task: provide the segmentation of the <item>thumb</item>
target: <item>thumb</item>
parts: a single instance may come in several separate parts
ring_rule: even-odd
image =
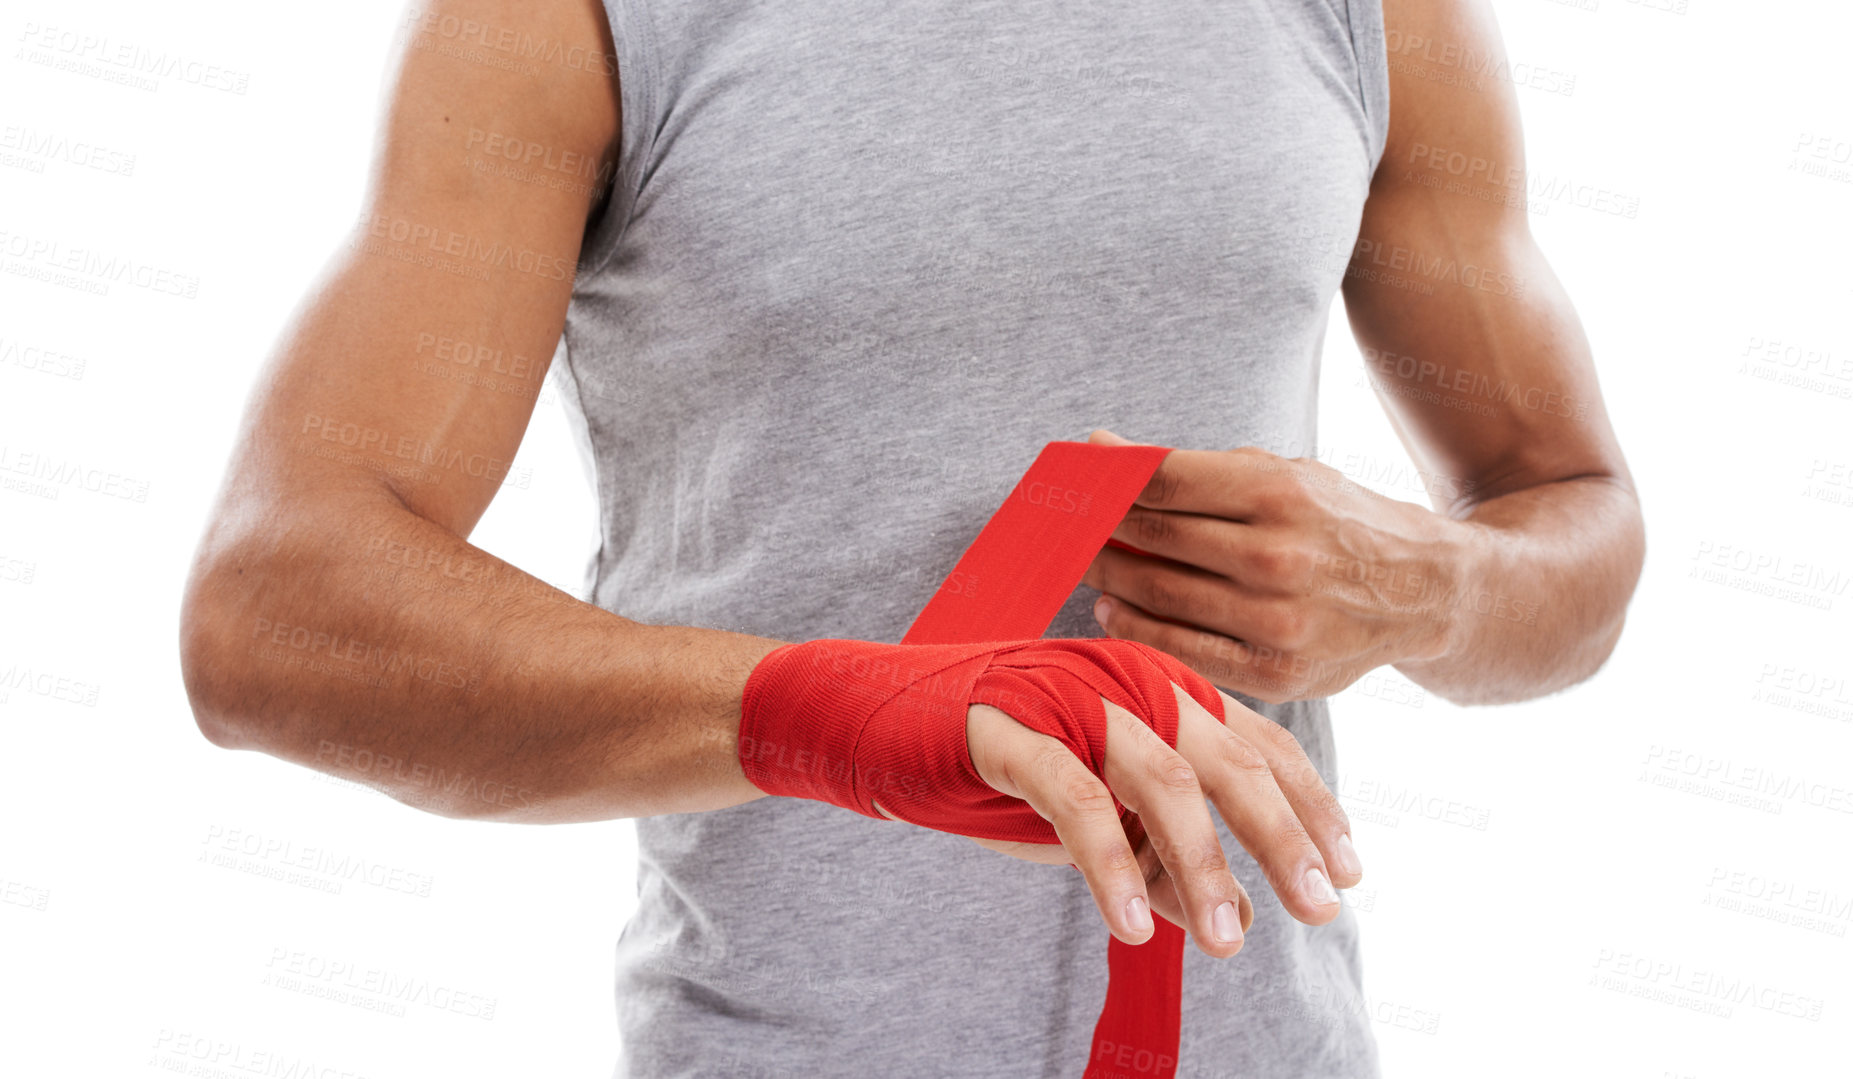
[[[1092,431],[1089,436],[1088,443],[1098,445],[1133,445],[1137,444],[1118,435],[1104,428],[1100,428]]]

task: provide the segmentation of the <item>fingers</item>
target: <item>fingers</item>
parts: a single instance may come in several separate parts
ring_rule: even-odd
[[[1110,546],[1101,548],[1083,575],[1081,584],[1127,601],[1157,616],[1193,624],[1220,633],[1237,635],[1231,618],[1244,612],[1252,599],[1236,583],[1216,569],[1202,552],[1195,554],[1194,565],[1133,554]]]
[[[1237,519],[1260,515],[1276,504],[1289,462],[1257,448],[1245,447],[1224,451],[1174,449],[1163,460],[1137,501],[1137,505]],[[1101,428],[1089,440],[1099,444],[1131,444],[1126,440]]]
[[[1107,716],[1106,782],[1114,794],[1137,815],[1174,887],[1183,925],[1204,953],[1220,958],[1232,955],[1241,947],[1248,900],[1229,868],[1195,770],[1182,754],[1167,745],[1142,719],[1103,698]],[[1182,699],[1207,720],[1208,714],[1186,695]]]
[[[997,708],[973,704],[968,711],[968,737],[973,763],[981,778],[1002,793],[1024,800],[1052,825],[1071,861],[1082,873],[1111,934],[1127,944],[1142,944],[1155,931],[1144,879],[1107,786],[1061,742],[1022,725]]]
[[[1331,595],[1334,590],[1318,591],[1323,583],[1312,581],[1314,557],[1285,547],[1264,547],[1265,555],[1278,567],[1263,587],[1218,567],[1199,568],[1211,562],[1199,552],[1193,565],[1134,555],[1107,546],[1096,556],[1082,582],[1153,617],[1185,623],[1223,635],[1288,651],[1303,651],[1317,644],[1332,654],[1362,652],[1376,639],[1376,629],[1368,617],[1334,618],[1318,598]],[[1356,614],[1393,613],[1400,606],[1380,591],[1371,599],[1359,599]]]
[[[1096,601],[1095,616],[1105,633],[1114,638],[1144,644],[1169,654],[1214,683],[1231,687],[1256,698],[1273,702],[1311,698],[1326,688],[1319,682],[1328,672],[1323,666],[1297,654],[1270,647],[1251,646],[1219,633],[1159,619],[1126,601],[1104,595]]]
[[[1354,860],[1340,873],[1331,868],[1342,860],[1340,839],[1349,829],[1334,800],[1319,782],[1316,790],[1309,788],[1307,777],[1318,778],[1302,752],[1296,765],[1275,736],[1256,728],[1255,720],[1284,735],[1285,731],[1225,696],[1224,706],[1232,725],[1217,724],[1211,716],[1180,714],[1179,750],[1197,765],[1206,790],[1239,843],[1256,859],[1286,911],[1305,924],[1326,924],[1341,911],[1334,884],[1349,886],[1361,877]]]
[[[1362,878],[1362,867],[1351,839],[1349,820],[1336,795],[1329,789],[1295,737],[1278,724],[1223,694],[1226,722],[1230,730],[1242,736],[1266,758],[1277,785],[1321,853],[1332,883],[1341,889],[1355,886]]]
[[[1171,878],[1148,838],[1141,829],[1133,848],[1146,884],[1148,898],[1153,911],[1180,926],[1187,924],[1182,902]],[[1244,890],[1239,903],[1239,924],[1244,933],[1251,927],[1253,919],[1253,906]]]
[[[1139,717],[1102,698],[1107,724],[1106,775],[1096,778],[1068,747],[987,705],[972,705],[967,716],[972,765],[984,781],[1006,795],[1021,798],[1054,827],[1063,856],[1080,870],[1112,935],[1131,945],[1150,939],[1154,910],[1187,930],[1204,953],[1221,958],[1236,954],[1253,919],[1253,904],[1229,869],[1206,799],[1214,803],[1236,840],[1256,859],[1286,911],[1305,924],[1327,924],[1341,912],[1335,887],[1353,887],[1362,877],[1344,811],[1291,733],[1218,690],[1227,721],[1219,720],[1173,682],[1179,713],[1177,747],[1170,747]],[[1130,838],[1114,804],[1114,796],[1137,815]]]

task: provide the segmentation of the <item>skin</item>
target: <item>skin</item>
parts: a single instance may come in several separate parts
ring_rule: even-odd
[[[183,678],[201,731],[217,746],[260,751],[375,787],[408,804],[448,817],[541,823],[598,820],[725,808],[764,796],[741,773],[737,743],[741,690],[752,667],[782,641],[722,631],[637,623],[574,599],[467,543],[520,445],[563,321],[580,240],[603,187],[531,183],[531,175],[483,168],[486,132],[610,165],[619,125],[615,77],[593,65],[532,65],[519,71],[475,63],[420,26],[412,24],[395,73],[360,226],[344,240],[291,319],[257,382],[184,593],[180,637]],[[1073,863],[1083,873],[1111,932],[1133,944],[1151,935],[1141,904],[1182,924],[1207,955],[1236,953],[1253,906],[1229,870],[1207,808],[1213,803],[1296,919],[1322,925],[1340,910],[1325,881],[1347,888],[1362,878],[1344,814],[1290,734],[1224,695],[1227,723],[1219,723],[1180,690],[1180,744],[1168,748],[1140,720],[1110,705],[1106,776],[1097,778],[1048,739],[987,706],[967,710],[968,745],[978,774],[1002,792],[1023,798],[1054,823],[1062,845],[988,845],[1030,860]],[[435,0],[426,13],[529,33],[600,56],[613,52],[598,0]],[[1393,311],[1401,293],[1360,315],[1372,340],[1399,341],[1424,319]],[[441,352],[452,338],[495,358],[499,381],[461,379]],[[520,260],[458,275],[433,260],[468,264],[492,243],[527,253]],[[1191,489],[1181,463],[1154,485],[1144,512],[1180,513],[1164,492]],[[1510,518],[1515,550],[1477,558],[1519,564],[1550,546]],[[1463,310],[1458,320],[1499,338],[1531,328]],[[1111,812],[1108,789],[1139,814],[1145,836],[1128,838]],[[1547,372],[1573,381],[1576,357],[1566,354]],[[1143,567],[1100,583],[1128,589]]]
[[[1504,55],[1490,9],[1482,3],[1392,0],[1384,6],[1392,53],[1390,130],[1343,289],[1347,312],[1379,398],[1432,495],[1433,510],[1374,494],[1318,460],[1283,458],[1256,448],[1171,453],[1114,534],[1115,542],[1096,558],[1083,581],[1103,593],[1095,615],[1109,635],[1162,648],[1221,686],[1270,702],[1328,696],[1387,663],[1432,692],[1464,705],[1521,701],[1571,686],[1597,671],[1618,640],[1644,556],[1644,527],[1631,477],[1602,403],[1588,344],[1574,310],[1511,200],[1523,194],[1524,154],[1513,87],[1490,78],[1475,87],[1435,76],[1458,73],[1457,54]],[[1470,284],[1436,282],[1430,295],[1406,287],[1418,259],[1485,268]],[[1112,445],[1127,441],[1101,429],[1089,441]]]

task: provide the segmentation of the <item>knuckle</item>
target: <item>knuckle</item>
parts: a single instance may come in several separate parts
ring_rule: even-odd
[[[1304,497],[1303,485],[1295,474],[1289,470],[1282,470],[1255,492],[1254,499],[1256,507],[1263,515],[1277,518],[1290,515],[1299,505]]]
[[[1201,880],[1218,878],[1228,872],[1227,861],[1220,843],[1213,840],[1194,846],[1186,861],[1187,870]]]
[[[1143,877],[1144,873],[1135,854],[1123,842],[1108,846],[1094,855],[1090,860],[1097,871],[1110,877],[1124,877],[1136,874]]]
[[[1249,557],[1250,564],[1257,575],[1263,578],[1271,580],[1281,577],[1287,567],[1283,547],[1276,544],[1267,544],[1251,551]]]
[[[1311,763],[1302,758],[1287,763],[1279,770],[1281,786],[1291,790],[1311,811],[1345,820],[1345,814],[1338,796],[1325,783],[1323,778]]]
[[[1315,565],[1315,556],[1310,550],[1298,544],[1284,544],[1274,549],[1274,575],[1282,581],[1296,586],[1311,579]]]
[[[1281,604],[1266,616],[1265,623],[1268,634],[1276,646],[1285,651],[1300,651],[1308,642],[1311,619],[1304,609],[1294,604]]]
[[[1195,639],[1196,647],[1192,650],[1190,665],[1212,683],[1233,684],[1248,672],[1250,656],[1247,647],[1229,637],[1200,630]]]
[[[1307,790],[1304,796],[1315,813],[1328,817],[1339,826],[1340,832],[1349,831],[1350,826],[1348,816],[1336,794],[1321,784]]]
[[[1179,672],[1190,670],[1183,662],[1157,645],[1141,641],[1119,642],[1128,646],[1118,657],[1122,662],[1142,667],[1146,672],[1159,675],[1171,681],[1177,681]],[[1173,642],[1172,647],[1178,647],[1173,636],[1167,635],[1166,639]]]
[[[1298,849],[1316,851],[1308,831],[1302,822],[1296,816],[1286,815],[1269,830],[1277,850],[1288,851]]]
[[[1148,861],[1140,863],[1139,871],[1145,884],[1149,887],[1168,874],[1168,869],[1154,848],[1153,855]]]
[[[1152,505],[1167,506],[1175,501],[1181,488],[1181,480],[1176,476],[1165,469],[1161,467],[1155,472],[1140,500]]]
[[[1310,769],[1310,761],[1305,757],[1303,749],[1296,737],[1287,728],[1271,720],[1265,719],[1259,724],[1260,736],[1272,748],[1290,758],[1295,766],[1304,765]]]
[[[1250,781],[1266,776],[1271,778],[1272,773],[1265,755],[1251,743],[1233,732],[1227,732],[1225,736],[1219,739],[1218,756],[1222,763],[1236,774]]]
[[[1051,739],[1046,742],[1039,742],[1029,757],[1028,764],[1036,776],[1058,786],[1070,774],[1067,758],[1072,757],[1072,753],[1064,746]]]
[[[1254,563],[1262,573],[1281,582],[1298,582],[1312,575],[1312,553],[1296,543],[1271,543],[1254,553]]]
[[[1183,614],[1192,608],[1190,592],[1188,585],[1161,571],[1154,571],[1141,584],[1142,604],[1147,610],[1167,614]]]
[[[1113,797],[1103,783],[1089,773],[1081,772],[1063,777],[1056,788],[1062,805],[1075,814],[1086,816],[1113,813]]]
[[[1154,753],[1148,761],[1148,774],[1164,793],[1175,796],[1189,796],[1198,794],[1200,790],[1196,771],[1186,759],[1167,748],[1163,753]]]
[[[1134,533],[1140,546],[1150,548],[1163,545],[1174,537],[1176,533],[1175,523],[1168,514],[1143,510],[1135,510],[1131,515]]]

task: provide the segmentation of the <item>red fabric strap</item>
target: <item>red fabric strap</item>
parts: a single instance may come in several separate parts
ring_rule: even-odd
[[[1176,745],[1178,714],[1173,681],[1219,719],[1224,713],[1216,687],[1172,657],[1142,644],[1105,638],[1045,640],[1040,638],[1169,449],[1155,446],[1111,447],[1051,441],[953,569],[898,645],[831,638],[784,645],[763,658],[748,678],[742,704],[739,757],[747,777],[767,793],[829,802],[874,817],[890,816],[936,830],[989,839],[1057,843],[1054,829],[1026,803],[990,788],[972,766],[965,731],[969,704],[991,703],[1024,724],[1064,743],[1096,776],[1105,772],[1106,698],[1146,721],[1169,744]],[[1154,936],[1143,946],[1126,946],[1109,936],[1109,986],[1087,1066],[1086,1079],[1132,1074],[1170,1079],[1177,1065],[1183,931],[1156,915]],[[1134,843],[1142,837],[1140,822],[1114,799]]]
[[[1157,446],[1108,447],[1059,441],[1046,445],[903,637],[906,644],[969,640],[973,635],[1041,636],[1170,449]],[[1108,935],[1109,987],[1094,1034],[1084,1079],[1115,1079],[1128,1073],[1173,1079],[1177,1065],[1181,1023],[1181,982],[1185,935],[1182,929],[1154,911],[1155,934],[1143,945],[1132,946]],[[1220,699],[1211,687],[1212,715],[1223,716]]]

